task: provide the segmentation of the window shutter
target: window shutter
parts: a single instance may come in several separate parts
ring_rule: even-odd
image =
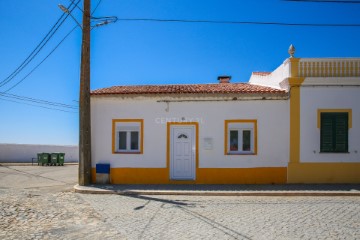
[[[320,139],[321,143],[320,150],[322,152],[329,152],[333,151],[333,119],[331,115],[332,114],[325,113],[321,113],[321,134]]]
[[[335,147],[334,145],[335,152],[348,152],[348,114],[346,113],[337,113],[335,123]]]
[[[321,117],[320,150],[322,152],[348,152],[348,113],[321,113]]]

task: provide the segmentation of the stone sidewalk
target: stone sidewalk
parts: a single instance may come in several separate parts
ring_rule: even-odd
[[[281,184],[277,185],[265,184],[257,184],[225,185],[186,185],[182,184],[170,185],[98,185],[95,184],[87,186],[74,185],[75,192],[93,194],[107,194],[130,195],[181,195],[204,196],[360,196],[360,184]]]
[[[10,185],[12,189],[29,189],[46,188],[51,191],[55,192],[61,189],[74,190],[79,193],[106,194],[131,195],[187,195],[210,196],[360,196],[360,184],[277,184],[273,185],[269,184],[252,184],[230,185],[187,185],[183,184],[167,185],[98,185],[80,186],[76,184],[78,167],[76,164],[65,164],[65,166],[40,166],[28,164],[12,164],[0,163],[0,188],[7,189]]]

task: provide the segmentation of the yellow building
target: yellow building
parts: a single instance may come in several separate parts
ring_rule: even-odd
[[[289,95],[290,107],[289,111],[290,117],[289,141],[290,141],[287,183],[360,183],[360,177],[360,87],[360,58],[296,58],[291,56],[275,71],[264,77],[254,77],[250,82],[261,85],[278,84],[274,87],[286,88]]]

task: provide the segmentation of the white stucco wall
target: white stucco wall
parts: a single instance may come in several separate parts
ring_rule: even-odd
[[[31,162],[33,158],[37,158],[37,153],[48,152],[46,153],[60,152],[65,153],[65,162],[78,162],[79,156],[79,150],[78,146],[69,146],[47,145],[41,145],[19,144],[0,144],[0,162],[8,163],[13,162]],[[36,162],[36,159],[33,160]]]
[[[186,121],[191,121],[191,118],[199,120],[199,168],[241,168],[264,167],[286,167],[289,157],[289,102],[285,100],[230,101],[190,102],[169,102],[169,112],[166,111],[167,104],[163,102],[157,102],[157,98],[137,99],[124,99],[113,97],[102,97],[96,96],[91,99],[92,115],[92,164],[94,168],[97,163],[110,163],[112,168],[123,167],[138,168],[166,168],[167,129],[166,118],[180,118],[184,117]],[[224,120],[231,119],[256,119],[258,127],[258,152],[256,156],[248,155],[224,156]],[[112,154],[112,119],[144,119],[144,154]],[[204,138],[213,138],[213,150],[204,149]]]
[[[301,103],[301,123],[300,158],[301,162],[360,162],[360,103],[359,86],[320,86],[305,86],[300,89]],[[320,149],[320,130],[317,126],[317,109],[352,109],[352,128],[349,129],[349,153],[319,153]]]
[[[288,90],[288,85],[285,80],[285,85],[283,81],[290,77],[290,66],[288,58],[287,60],[276,69],[268,75],[260,75],[252,74],[249,80],[250,85],[251,84],[270,87],[278,89]]]

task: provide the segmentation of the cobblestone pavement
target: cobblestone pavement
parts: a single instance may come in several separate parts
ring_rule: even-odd
[[[267,239],[360,239],[360,197],[215,197],[193,196],[132,196],[106,195],[81,195],[98,213],[103,216],[107,225],[111,226],[129,239]]]
[[[97,212],[78,195],[72,192],[49,193],[29,191],[18,191],[0,190],[0,239],[94,239],[120,239],[120,234],[114,229],[109,227],[103,220],[102,216]]]
[[[86,202],[83,200],[82,196],[73,192],[73,187],[77,179],[77,165],[70,165],[62,167],[16,166],[6,166],[0,165],[0,239],[106,239],[121,239],[119,232],[109,226],[104,222],[104,218]]]
[[[76,182],[77,166],[69,166],[61,168],[28,167],[4,167],[0,166],[0,239],[131,239],[265,239],[360,239],[360,197],[257,197],[154,196],[91,195],[74,193],[72,187]]]

